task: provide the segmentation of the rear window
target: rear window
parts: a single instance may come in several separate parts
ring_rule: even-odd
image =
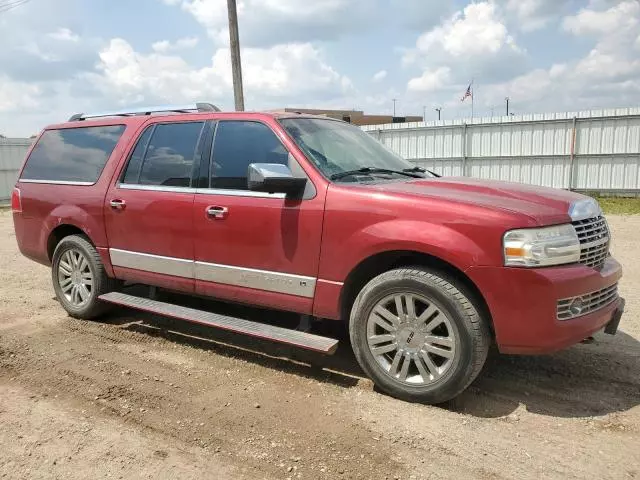
[[[78,182],[93,183],[97,181],[107,161],[126,128],[122,125],[109,126],[87,127],[45,131],[29,156],[20,179],[27,180]]]

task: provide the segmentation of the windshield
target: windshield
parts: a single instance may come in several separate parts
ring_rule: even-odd
[[[279,121],[299,147],[327,178],[342,181],[355,181],[361,178],[372,180],[372,176],[379,178],[408,179],[412,177],[424,177],[424,171],[396,154],[356,126],[338,121],[310,118],[286,118]],[[411,176],[402,172],[414,172]]]

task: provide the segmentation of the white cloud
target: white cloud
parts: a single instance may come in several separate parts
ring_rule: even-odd
[[[372,76],[372,81],[377,82],[379,82],[383,80],[387,77],[388,72],[385,70],[381,70],[377,72]]]
[[[509,33],[506,26],[500,17],[496,4],[488,2],[473,3],[466,6],[463,11],[457,12],[441,25],[421,35],[416,42],[417,51],[425,54],[442,49],[447,54],[457,57],[469,57],[481,55],[494,55],[504,50],[521,51],[513,38]]]
[[[595,35],[614,34],[620,30],[637,29],[640,22],[639,18],[640,4],[637,0],[628,0],[619,3],[606,10],[601,11],[585,8],[580,11],[575,15],[565,17],[563,24],[564,28],[575,35]]]
[[[310,43],[277,45],[268,49],[248,48],[242,50],[243,72],[243,77],[247,90],[253,90],[272,97],[283,97],[296,96],[308,93],[332,90],[337,93],[350,86],[350,80],[342,76],[324,61],[320,51]],[[213,66],[217,73],[231,86],[231,77],[230,52],[225,48],[217,50],[213,60]]]
[[[410,79],[408,83],[408,88],[410,91],[421,92],[429,92],[437,90],[447,85],[450,81],[450,76],[451,72],[449,67],[440,67],[434,70],[427,70],[419,77]]]
[[[634,74],[635,73],[640,73],[640,59],[627,59],[615,54],[607,53],[595,48],[589,52],[589,54],[578,62],[575,67],[575,73],[579,75],[584,75],[593,80],[614,79]]]
[[[555,19],[559,17],[560,12],[566,7],[568,2],[560,0],[507,0],[505,7],[508,13],[515,15],[516,20],[522,30],[528,32],[541,29],[545,27]]]
[[[164,40],[152,43],[152,48],[155,52],[162,53],[181,50],[195,47],[199,41],[197,37],[187,37],[179,39],[174,43],[173,43],[168,40]]]
[[[52,39],[61,41],[78,42],[80,39],[80,37],[69,29],[60,27],[56,30],[48,35]]]
[[[183,100],[188,97],[194,88],[203,87],[203,82],[209,81],[212,92],[216,92],[216,84],[221,84],[210,68],[193,72],[187,63],[180,57],[154,53],[147,55],[137,53],[128,42],[119,38],[111,40],[107,47],[99,53],[100,62],[97,69],[101,72],[101,77],[97,74],[92,74],[97,85],[101,86],[106,93],[113,97],[119,96],[120,103],[143,101],[146,96],[158,98],[169,98],[173,96],[177,99]]]
[[[517,102],[521,106],[530,102],[535,102],[546,97],[549,98],[555,98],[556,81],[562,81],[561,75],[565,70],[564,65],[555,65],[550,70],[542,69],[537,69],[509,80],[508,82],[483,86],[481,92],[481,96],[477,96],[475,100],[483,103],[489,105],[501,104],[507,95],[513,102]]]
[[[510,106],[517,112],[575,110],[633,105],[640,102],[640,58],[636,44],[640,49],[640,3],[636,0],[591,0],[588,6],[558,19],[564,31],[581,38],[583,42],[593,42],[588,52],[580,57],[568,57],[550,66],[525,69],[528,53],[519,47],[506,29],[498,4],[484,2],[470,5],[435,28],[423,34],[413,50],[404,55],[406,66],[419,65],[422,73],[407,82],[407,97],[415,102],[442,102],[448,114],[470,115],[470,111],[458,101],[470,77],[476,77],[475,100],[476,114],[488,113],[504,103],[504,97],[511,97]],[[523,1],[518,3],[521,12],[539,13],[549,1]],[[491,26],[479,35],[474,33],[479,22]],[[466,43],[473,44],[473,39],[481,42],[464,51],[462,38],[467,38]],[[516,15],[506,2],[505,13]],[[521,25],[521,29],[539,27],[535,25]],[[481,12],[473,11],[482,5]],[[509,70],[515,63],[520,66]]]
[[[342,35],[360,29],[377,10],[370,0],[313,0],[309,1],[291,0],[238,0],[237,6],[242,46],[267,46],[281,43],[300,42],[322,39],[334,39]],[[228,29],[227,2],[222,0],[163,0],[166,4],[179,6],[191,15],[206,28],[211,38],[219,43],[227,44],[229,40]]]
[[[504,82],[488,86],[483,91],[486,103],[498,102],[506,95],[526,110],[575,110],[589,108],[601,108],[632,105],[640,102],[640,59],[633,45],[640,27],[640,2],[630,0],[614,3],[603,0],[595,0],[591,6],[563,19],[563,26],[565,30],[577,36],[589,38],[595,37],[595,44],[584,57],[570,60],[562,64],[553,66],[548,69],[537,69]]]
[[[160,53],[144,54],[135,51],[129,43],[122,39],[114,39],[100,52],[99,77],[92,73],[94,81],[106,86],[106,93],[126,103],[145,101],[152,99],[173,100],[193,100],[214,98],[229,98],[232,86],[232,80],[229,49],[221,48],[216,51],[209,66],[195,69],[179,56]],[[321,51],[310,44],[297,44],[279,45],[266,49],[247,48],[242,50],[243,66],[243,80],[247,97],[261,96],[279,98],[293,98],[307,94],[324,94],[328,92],[340,93],[351,86],[350,80],[337,72],[323,61]]]
[[[35,85],[23,82],[17,82],[12,80],[5,76],[0,75],[0,112],[18,112],[25,108],[30,108],[38,106],[38,98],[41,93],[40,88]]]
[[[562,109],[571,110],[640,104],[640,3],[636,0],[468,0],[464,2],[412,0],[238,0],[246,104],[250,110],[287,106],[364,109],[370,112],[391,113],[393,97],[402,116],[443,105],[444,118],[470,113],[470,105],[459,102],[470,80],[475,77],[475,114],[489,113],[491,106],[504,105],[504,96],[511,96],[511,106],[517,113]],[[229,109],[233,103],[225,0],[155,0],[175,7],[167,13],[195,19],[204,29],[200,32],[179,21],[170,36],[150,38],[148,32],[135,32],[121,39],[113,38],[119,30],[106,19],[80,18],[80,12],[66,7],[75,0],[62,0],[54,5],[47,2],[31,2],[0,16],[0,132],[11,135],[31,134],[45,123],[57,122],[78,111],[104,110],[119,105],[211,101]],[[519,42],[519,34],[541,28],[554,52],[531,41],[529,53]],[[397,38],[372,47],[361,33],[365,27],[379,38]],[[144,15],[151,22],[156,17],[131,1],[131,15]],[[413,45],[398,45],[408,34],[416,36]],[[98,31],[97,24],[105,39],[81,33]],[[403,66],[393,53],[404,52]],[[355,86],[348,75],[361,79]],[[577,41],[566,42],[569,35]]]
[[[444,102],[443,98],[458,99],[472,78],[476,78],[482,83],[502,82],[525,71],[526,53],[518,44],[507,28],[506,22],[498,5],[491,0],[469,4],[463,9],[443,20],[441,24],[421,34],[417,40],[414,48],[406,51],[403,56],[403,65],[408,68],[418,66],[422,72],[407,81],[407,92],[417,101],[423,102],[428,100],[416,94],[431,93],[436,103],[440,104]]]
[[[636,0],[626,0],[603,10],[598,10],[591,8],[583,9],[575,15],[566,17],[563,23],[565,29],[577,36],[594,36],[598,39],[595,45],[586,57],[577,62],[575,69],[577,75],[582,75],[594,81],[621,81],[633,76],[640,77],[640,59],[633,49],[633,44],[640,30],[640,3]]]

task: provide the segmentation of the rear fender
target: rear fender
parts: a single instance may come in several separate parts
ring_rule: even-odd
[[[96,218],[78,205],[59,205],[52,210],[45,220],[41,232],[41,237],[38,241],[40,246],[39,251],[47,252],[48,248],[48,241],[51,235],[56,228],[63,225],[67,225],[75,227],[82,231],[96,248],[101,256],[102,261],[105,266],[108,275],[113,276],[103,225],[101,224],[102,216]]]

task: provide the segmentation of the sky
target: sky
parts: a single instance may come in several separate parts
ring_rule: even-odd
[[[429,120],[438,118],[435,108],[441,107],[443,120],[471,116],[470,100],[460,101],[472,79],[475,116],[502,115],[505,111],[505,97],[510,97],[510,110],[516,114],[636,106],[640,105],[640,0],[335,0],[237,0],[246,110],[300,107],[360,109],[368,113],[391,114],[395,98],[397,115],[423,115]],[[32,0],[8,11],[0,11],[0,134],[7,136],[30,136],[48,124],[64,121],[73,113],[120,109],[132,106],[210,101],[227,110],[234,109],[227,23],[226,0]]]

